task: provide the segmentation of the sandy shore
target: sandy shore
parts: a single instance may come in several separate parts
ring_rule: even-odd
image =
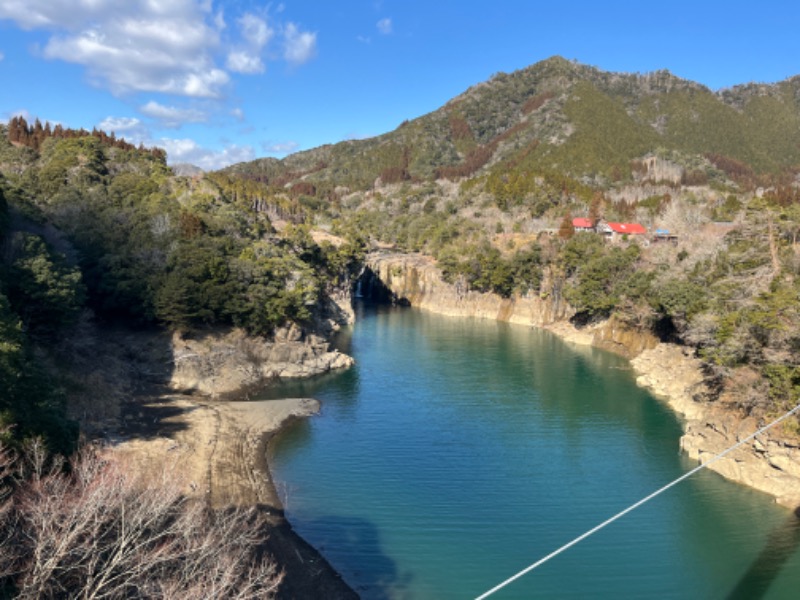
[[[144,473],[156,471],[167,462],[186,478],[185,491],[188,495],[206,499],[213,507],[240,506],[257,506],[263,510],[271,527],[266,548],[286,573],[277,598],[303,599],[308,598],[352,599],[358,597],[319,553],[294,532],[284,517],[282,506],[266,464],[266,450],[270,438],[291,419],[308,417],[319,412],[319,402],[313,399],[301,398],[248,402],[217,402],[189,396],[163,395],[129,407],[125,416],[121,439],[113,445],[113,452],[129,461]]]

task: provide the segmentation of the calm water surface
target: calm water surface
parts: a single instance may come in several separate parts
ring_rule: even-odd
[[[695,466],[678,452],[680,425],[670,409],[636,386],[626,360],[598,350],[568,346],[547,332],[486,321],[442,317],[413,310],[367,308],[338,342],[358,363],[351,371],[272,389],[263,397],[314,396],[324,403],[320,416],[291,425],[275,442],[270,464],[295,530],[317,547],[365,599],[471,599]],[[793,516],[763,495],[703,471],[512,584],[492,598],[800,598],[800,531]]]

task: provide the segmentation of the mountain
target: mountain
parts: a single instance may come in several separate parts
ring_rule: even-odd
[[[174,174],[178,176],[184,176],[189,177],[202,175],[205,171],[201,167],[188,163],[178,163],[171,166]]]
[[[433,256],[445,279],[464,290],[491,291],[501,296],[565,300],[577,311],[572,321],[580,326],[608,318],[692,348],[704,362],[714,396],[747,415],[787,409],[787,399],[800,395],[800,371],[796,359],[800,341],[800,267],[800,75],[775,84],[745,84],[716,92],[663,71],[647,74],[612,73],[555,57],[510,74],[501,73],[469,89],[436,110],[371,139],[342,142],[291,155],[282,160],[264,159],[237,165],[207,176],[234,197],[247,199],[252,207],[343,236]],[[644,235],[621,235],[608,242],[600,233],[575,234],[572,217],[585,220],[636,223]],[[658,229],[669,230],[669,244],[651,234]]]
[[[337,186],[363,190],[371,188],[380,177],[382,183],[488,176],[493,173],[557,171],[604,188],[630,180],[635,175],[636,161],[655,154],[667,157],[700,180],[722,180],[733,176],[742,182],[773,181],[800,165],[800,75],[776,84],[746,84],[715,92],[702,85],[679,78],[666,71],[643,74],[614,73],[554,57],[513,73],[500,73],[472,87],[433,112],[402,124],[395,130],[371,139],[347,141],[294,154],[282,160],[262,159],[229,167],[226,172],[280,182],[284,185],[303,180],[325,191]]]

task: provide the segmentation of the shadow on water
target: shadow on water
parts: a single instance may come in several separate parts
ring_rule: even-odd
[[[413,578],[410,573],[400,573],[395,562],[384,553],[376,526],[367,520],[351,517],[324,516],[305,523],[295,523],[296,527],[334,566],[354,588],[362,600],[393,600],[410,598],[410,584]]]
[[[773,582],[779,575],[784,564],[793,554],[800,545],[800,507],[793,512],[789,519],[774,529],[768,537],[765,546],[757,558],[736,584],[731,593],[727,596],[727,600],[756,600],[765,596]]]

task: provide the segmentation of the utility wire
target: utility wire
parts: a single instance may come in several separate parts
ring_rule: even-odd
[[[477,597],[475,600],[483,600],[575,545],[637,508],[706,467],[721,459],[725,456],[786,419],[800,409],[800,403],[792,409],[783,415],[727,449],[720,453],[625,509],[542,558],[511,577]]]

